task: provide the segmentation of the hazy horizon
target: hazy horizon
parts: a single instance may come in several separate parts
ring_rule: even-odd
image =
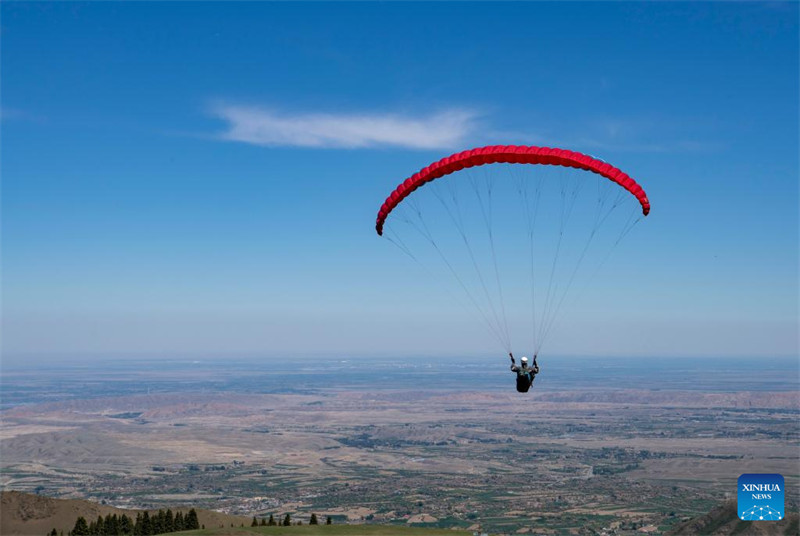
[[[398,358],[381,360],[353,357],[315,360],[245,359],[134,359],[57,363],[42,369],[40,362],[3,368],[3,390],[0,400],[2,409],[31,404],[89,398],[119,397],[142,394],[221,393],[313,393],[339,389],[366,392],[390,390],[485,392],[514,392],[514,381],[506,360],[490,358]],[[577,392],[633,390],[648,391],[743,392],[795,392],[800,386],[800,365],[791,358],[763,358],[757,361],[739,358],[698,360],[683,358],[655,362],[630,358],[583,358],[540,359],[541,371],[535,382],[534,393],[566,391]]]

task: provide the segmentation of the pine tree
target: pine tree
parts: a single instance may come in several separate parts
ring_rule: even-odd
[[[104,529],[103,534],[110,536],[117,536],[119,533],[118,520],[116,515],[107,514],[104,520]]]
[[[57,530],[54,527],[51,532],[50,531],[49,536],[58,536]]]
[[[174,531],[174,520],[173,513],[169,507],[166,511],[164,521],[164,526],[165,532],[169,533]]]
[[[76,521],[75,525],[71,533],[75,536],[90,536],[89,527],[86,520],[82,515]]]
[[[258,526],[258,522],[256,516],[253,516],[252,522],[251,523],[251,527],[256,527]]]
[[[149,514],[147,511],[144,511],[142,515],[141,532],[141,536],[149,536],[153,535],[151,522]]]
[[[197,514],[194,508],[191,508],[184,521],[184,530],[196,530],[200,528],[199,520],[198,519]]]
[[[309,523],[311,525],[318,525],[318,522],[317,517],[315,513],[312,513],[310,518]]]
[[[267,525],[266,520],[267,519],[262,518],[260,524],[260,526],[265,526]]]
[[[270,514],[269,519],[267,525],[270,526],[275,526],[276,524],[273,514]]]
[[[129,536],[133,534],[133,524],[130,518],[126,514],[122,514],[119,524],[120,526],[120,532],[122,535]]]
[[[332,523],[332,518],[330,516],[326,516],[326,525],[331,525]]]
[[[165,516],[163,510],[159,509],[158,512],[151,517],[151,534],[154,535],[161,534],[165,532],[164,527],[164,518]]]
[[[287,513],[283,521],[283,526],[291,526],[291,519],[289,514]]]
[[[178,511],[175,515],[174,521],[173,526],[174,524],[174,529],[176,532],[183,531],[184,529],[184,519],[183,515],[181,511]]]

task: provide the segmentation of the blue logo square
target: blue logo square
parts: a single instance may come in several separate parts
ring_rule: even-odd
[[[741,520],[756,521],[781,520],[784,516],[784,477],[779,474],[742,474],[738,480],[738,515]]]

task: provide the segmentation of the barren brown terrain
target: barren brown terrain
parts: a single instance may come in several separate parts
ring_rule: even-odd
[[[75,521],[81,515],[90,522],[100,516],[125,514],[135,518],[137,511],[128,509],[122,509],[90,501],[75,499],[57,499],[12,491],[0,492],[0,534],[9,536],[42,535],[50,532],[53,528],[66,534],[74,527]],[[209,528],[223,526],[250,524],[252,519],[240,516],[233,516],[206,510],[197,510],[199,523]],[[188,513],[188,507],[182,511]]]
[[[709,511],[722,500],[735,495],[737,477],[744,472],[779,472],[787,479],[787,507],[796,511],[800,486],[800,400],[794,391],[704,391],[637,389],[562,390],[543,388],[522,398],[511,390],[391,389],[370,390],[332,385],[292,392],[253,393],[230,391],[132,393],[17,405],[2,412],[2,488],[64,498],[85,498],[119,508],[176,508],[186,505],[247,517],[289,513],[302,520],[312,512],[350,523],[384,523],[506,532],[552,530],[558,533],[585,530],[621,534],[664,530]]]

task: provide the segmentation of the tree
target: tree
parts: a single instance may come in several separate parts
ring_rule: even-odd
[[[265,526],[267,525],[266,520],[267,519],[262,518],[260,524],[260,526]]]
[[[182,512],[177,511],[174,518],[173,525],[176,532],[184,530],[184,518]]]
[[[129,536],[133,534],[133,524],[131,519],[126,514],[122,514],[119,520],[119,527],[121,535]]]
[[[139,533],[143,536],[149,536],[153,535],[151,522],[149,514],[147,511],[144,511],[142,515],[141,532]]]
[[[332,518],[330,516],[326,516],[326,525],[331,525],[332,523]]]
[[[198,519],[197,514],[194,508],[191,508],[184,521],[184,530],[196,530],[200,528],[199,520]]]
[[[89,531],[89,527],[86,520],[82,515],[76,521],[75,525],[71,533],[75,536],[89,536],[90,532]]]
[[[257,516],[253,516],[252,522],[251,523],[251,527],[257,527],[258,525],[258,521],[256,517]]]
[[[168,533],[175,531],[174,524],[174,520],[173,513],[169,507],[166,511],[164,518],[164,531]]]
[[[158,512],[151,517],[151,534],[155,535],[165,533],[165,516],[163,510],[159,509]]]
[[[291,526],[291,519],[289,514],[287,513],[283,521],[283,526]]]
[[[269,519],[267,525],[270,526],[275,526],[276,524],[273,514],[270,514]]]
[[[318,522],[317,517],[315,513],[312,513],[310,518],[309,523],[311,525],[318,525]]]
[[[116,514],[107,514],[104,520],[104,535],[117,536],[119,533],[119,522],[118,518]]]
[[[57,530],[54,527],[51,532],[50,531],[49,536],[58,536]]]

